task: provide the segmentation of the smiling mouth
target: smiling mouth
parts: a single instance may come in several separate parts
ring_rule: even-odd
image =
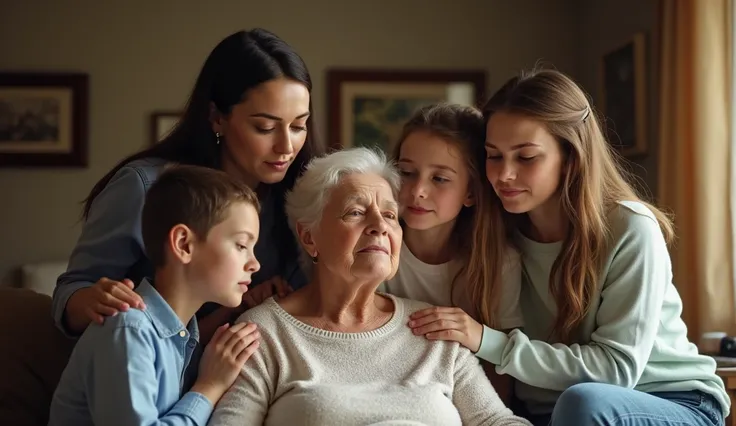
[[[423,209],[425,208],[417,207],[410,206],[406,208],[411,212],[417,214],[423,214],[431,212],[431,210]]]
[[[500,189],[499,192],[501,195],[509,197],[510,196],[515,196],[520,194],[524,192],[523,190],[513,189]]]

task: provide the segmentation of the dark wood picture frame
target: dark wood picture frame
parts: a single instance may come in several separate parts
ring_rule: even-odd
[[[149,143],[151,146],[157,143],[170,132],[180,119],[183,113],[182,111],[156,111],[151,114],[150,118],[149,139]]]
[[[62,72],[1,72],[0,77],[0,167],[9,168],[44,167],[80,168],[87,167],[88,157],[88,127],[89,77],[86,73]],[[36,136],[40,139],[28,139]]]
[[[647,74],[647,38],[644,32],[636,34],[625,43],[603,55],[600,64],[599,89],[599,98],[598,107],[605,126],[604,130],[612,146],[618,150],[626,157],[642,156],[648,154],[648,110],[647,93],[648,89]]]
[[[334,149],[339,149],[353,144],[345,141],[343,136],[345,125],[345,106],[343,102],[344,88],[347,84],[359,84],[374,85],[378,87],[391,87],[400,93],[403,88],[437,85],[447,85],[455,83],[472,84],[472,106],[480,106],[486,91],[486,70],[428,70],[406,69],[364,69],[336,68],[327,71],[328,130],[329,146]]]

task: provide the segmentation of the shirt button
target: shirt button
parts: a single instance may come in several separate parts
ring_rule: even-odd
[[[180,331],[179,335],[182,337],[186,337],[186,332],[182,330],[183,331]]]

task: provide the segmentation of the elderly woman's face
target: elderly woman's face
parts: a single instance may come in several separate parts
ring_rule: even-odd
[[[398,205],[386,180],[376,174],[352,174],[344,177],[339,185],[332,190],[324,209],[322,217],[313,236],[314,249],[318,255],[318,262],[332,272],[348,280],[359,279],[378,283],[393,276],[397,270],[402,237],[402,230],[398,220]]]

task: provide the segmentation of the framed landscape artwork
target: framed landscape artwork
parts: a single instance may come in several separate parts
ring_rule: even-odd
[[[149,141],[152,146],[160,141],[171,132],[179,120],[182,113],[178,111],[159,111],[151,114],[150,131]]]
[[[647,92],[646,39],[644,33],[639,33],[623,45],[603,56],[600,67],[600,95],[599,108],[606,125],[606,132],[610,143],[625,156],[636,156],[646,154],[648,149],[647,138]]]
[[[10,72],[0,74],[0,166],[13,168],[26,167],[87,167],[88,113],[88,75],[80,73],[32,73]]]
[[[378,147],[389,152],[399,136],[402,126],[417,109],[425,105],[438,102],[449,102],[477,106],[485,93],[486,72],[481,70],[453,71],[332,69],[327,72],[328,96],[328,136],[331,147],[337,149],[356,146]]]

